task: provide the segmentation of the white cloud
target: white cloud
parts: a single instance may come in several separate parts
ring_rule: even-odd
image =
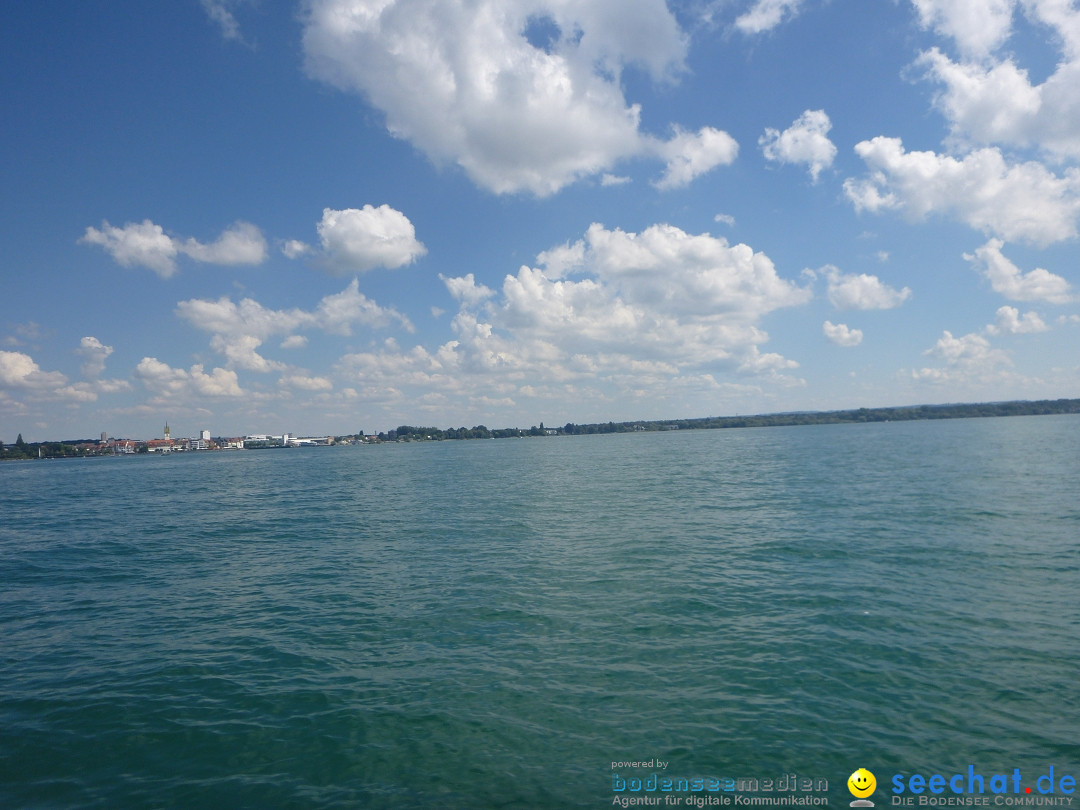
[[[250,223],[238,222],[222,233],[213,243],[203,244],[192,238],[185,240],[179,250],[196,261],[221,265],[253,265],[262,263],[267,258],[267,243],[260,230]]]
[[[187,397],[200,396],[223,397],[236,397],[243,396],[245,392],[240,388],[236,372],[216,367],[210,374],[205,373],[203,364],[195,364],[188,370],[173,368],[153,357],[143,357],[133,373],[148,389],[163,397]]]
[[[734,226],[736,221],[734,216],[722,213],[719,213],[714,216],[714,221],[730,226]]]
[[[292,334],[298,330],[316,328],[331,334],[349,336],[356,325],[368,328],[383,328],[397,321],[407,332],[415,330],[410,321],[394,309],[381,307],[360,292],[358,279],[354,279],[341,292],[323,297],[314,310],[291,309],[275,310],[267,308],[251,298],[244,298],[238,304],[226,296],[216,300],[194,299],[179,302],[176,309],[178,315],[196,328],[214,334],[210,347],[226,357],[229,366],[260,372],[283,370],[283,363],[266,359],[256,351],[272,335],[286,335],[280,348],[297,348],[307,344],[303,336]]]
[[[958,62],[935,47],[923,53],[917,63],[926,69],[928,77],[944,86],[934,102],[949,122],[952,142],[961,146],[1000,144],[1016,147],[1037,147],[1056,160],[1080,158],[1080,97],[1075,91],[1080,78],[1080,9],[1067,0],[947,0],[915,0],[923,22],[954,38],[963,54]],[[998,54],[1011,32],[1013,18],[1022,13],[1030,24],[1052,33],[1046,40],[1060,49],[1056,70],[1040,84],[1033,84],[1027,71],[1012,53]]]
[[[804,383],[790,374],[798,362],[761,348],[769,338],[758,322],[769,312],[808,302],[811,292],[779,277],[768,256],[708,234],[692,235],[670,225],[656,225],[634,234],[593,224],[581,240],[557,246],[539,255],[554,266],[524,267],[504,278],[501,289],[492,293],[468,277],[442,279],[462,306],[452,321],[453,338],[434,350],[419,345],[407,350],[389,342],[379,349],[348,354],[337,364],[342,386],[356,389],[368,401],[398,408],[424,394],[437,394],[478,409],[513,406],[521,398],[549,398],[609,409],[614,402],[635,403],[654,410],[659,402],[684,408],[686,391],[705,398],[729,389],[712,375],[723,372],[787,387]]]
[[[1005,334],[1029,334],[1047,331],[1049,327],[1044,323],[1038,314],[1032,311],[1021,316],[1017,308],[1009,306],[1002,306],[997,310],[995,323],[987,326],[986,330],[988,334],[994,335]]]
[[[782,380],[786,385],[806,385],[804,380],[788,377],[778,374],[782,370],[796,369],[800,365],[795,361],[788,359],[777,353],[761,353],[755,344],[749,350],[737,370],[757,374],[770,374],[778,381]]]
[[[439,278],[443,281],[448,290],[454,298],[466,306],[475,307],[485,300],[495,295],[494,291],[482,284],[476,284],[473,272],[463,277],[447,277],[441,274]]]
[[[65,385],[67,381],[66,376],[59,372],[44,372],[30,356],[24,353],[0,350],[0,387],[42,392],[53,391]]]
[[[935,104],[948,120],[953,141],[961,145],[998,143],[1016,147],[1037,146],[1056,159],[1080,157],[1080,99],[1074,91],[1080,79],[1080,60],[1060,64],[1055,73],[1039,85],[1032,85],[1027,72],[1009,58],[991,64],[954,62],[935,49],[924,54],[919,62],[927,68],[929,76],[944,85],[944,90],[935,98]]]
[[[1010,367],[1012,362],[1007,353],[999,349],[994,349],[986,338],[974,333],[969,334],[956,338],[947,329],[935,345],[923,354],[944,360],[944,367],[925,368],[912,372],[915,378],[939,382],[970,381],[986,381],[995,377],[1003,367]]]
[[[165,279],[176,273],[175,259],[179,250],[173,239],[167,235],[161,227],[146,219],[141,223],[128,223],[122,228],[117,228],[104,221],[101,230],[89,226],[79,242],[101,246],[123,267],[142,266],[152,270]]]
[[[344,378],[359,383],[360,396],[365,399],[398,401],[404,398],[403,388],[425,393],[449,393],[467,396],[470,385],[475,385],[476,378],[467,367],[467,363],[458,351],[459,341],[450,341],[432,353],[419,345],[408,351],[402,351],[395,345],[388,345],[379,350],[348,354],[342,357],[336,369]],[[500,384],[494,380],[488,380],[485,387],[489,389]]]
[[[281,385],[302,390],[322,392],[333,390],[333,384],[331,380],[325,377],[304,375],[302,374],[288,374],[281,377],[279,381]]]
[[[922,25],[954,39],[963,52],[977,58],[992,52],[1006,40],[1010,33],[1014,8],[1017,0],[912,0]]]
[[[82,338],[76,353],[84,359],[81,369],[84,378],[96,379],[104,371],[106,360],[113,352],[113,347],[104,345],[96,337],[88,336]]]
[[[605,187],[616,186],[620,186],[632,182],[632,178],[625,176],[618,176],[611,173],[603,173],[601,177],[601,186]]]
[[[975,250],[974,254],[964,254],[964,258],[972,264],[974,268],[989,280],[993,289],[1011,300],[1024,301],[1041,300],[1057,304],[1064,304],[1074,300],[1069,283],[1062,277],[1040,268],[1024,273],[1001,253],[1004,243],[997,239],[990,239],[987,243]]]
[[[132,390],[131,384],[126,380],[98,380],[94,382],[95,388],[102,393],[114,393],[122,391],[128,391]]]
[[[897,209],[916,221],[934,213],[953,215],[972,227],[1011,240],[1020,240],[1043,245],[1076,236],[1076,220],[1080,210],[1080,170],[1070,169],[1060,178],[1035,161],[1009,165],[997,148],[986,148],[973,151],[961,159],[926,151],[906,152],[900,139],[880,136],[856,145],[855,151],[866,163],[871,172],[868,178],[845,180],[845,192],[858,210]]]
[[[735,26],[745,34],[757,34],[771,30],[787,19],[797,14],[802,4],[802,0],[755,0],[754,5],[735,20]]]
[[[316,226],[321,245],[321,252],[308,243],[294,239],[284,241],[280,245],[281,253],[290,259],[319,254],[323,266],[338,274],[364,272],[379,267],[393,269],[407,265],[426,254],[426,247],[416,239],[415,227],[405,214],[385,204],[375,207],[368,204],[359,209],[353,208],[339,210],[324,208],[320,222]]]
[[[874,212],[899,208],[901,204],[900,200],[894,192],[887,190],[888,179],[883,171],[875,171],[871,177],[862,179],[850,178],[845,180],[843,186],[845,194],[853,204],[857,212],[867,211]]]
[[[327,207],[317,228],[329,267],[338,272],[364,272],[377,267],[396,268],[409,264],[427,252],[425,246],[416,240],[414,226],[404,214],[384,204],[376,208],[367,204],[361,209],[335,210]]]
[[[58,389],[55,393],[59,396],[72,402],[85,403],[97,401],[98,395],[91,383],[85,382],[80,382]]]
[[[290,310],[274,310],[266,308],[253,299],[245,298],[236,304],[226,296],[216,300],[194,299],[179,302],[176,309],[178,315],[200,330],[225,335],[251,335],[263,340],[274,334],[287,334],[299,328],[313,325],[313,314],[295,308]]]
[[[827,266],[821,269],[828,281],[827,296],[835,308],[842,310],[849,309],[864,310],[891,309],[899,306],[911,296],[911,289],[906,287],[899,291],[885,284],[875,276],[867,274],[842,274],[837,267]]]
[[[1023,131],[1042,105],[1041,94],[1029,83],[1026,71],[1019,68],[1010,60],[990,65],[979,63],[956,63],[935,48],[921,54],[918,64],[926,68],[930,76],[946,85],[947,91],[937,97],[936,103],[952,124],[954,136],[975,137],[979,143],[1012,142],[1027,140]]]
[[[807,165],[813,181],[817,182],[821,170],[832,165],[837,152],[835,145],[829,139],[827,134],[831,128],[831,123],[824,110],[806,110],[790,127],[782,132],[775,129],[767,128],[764,135],[759,139],[766,159],[782,163],[802,163]]]
[[[205,396],[224,397],[236,397],[243,396],[245,392],[239,387],[236,372],[215,367],[210,374],[204,374],[202,364],[196,364],[188,371],[191,387],[198,393]]]
[[[966,57],[974,60],[987,59],[1004,45],[1012,33],[1014,20],[1021,13],[1033,24],[1046,27],[1057,36],[1066,62],[1080,56],[1080,11],[1071,0],[912,0],[924,27],[932,27],[939,33],[952,38]]]
[[[177,271],[176,258],[183,253],[196,261],[222,265],[261,264],[267,256],[266,243],[261,231],[251,223],[238,222],[222,233],[216,241],[210,244],[203,244],[193,238],[183,240],[168,235],[162,227],[147,219],[140,223],[127,223],[122,229],[104,222],[101,230],[89,226],[79,242],[101,246],[123,267],[142,266],[152,270],[163,278],[169,278]]]
[[[17,347],[26,345],[27,341],[37,341],[45,337],[45,332],[43,332],[41,325],[34,321],[28,321],[30,322],[15,324],[12,328],[16,335],[6,336],[2,342],[3,345]]]
[[[847,347],[851,347],[859,345],[863,338],[863,332],[858,329],[851,329],[845,324],[834,324],[826,319],[823,325],[823,333],[827,339],[838,346]]]
[[[691,235],[672,225],[654,225],[637,234],[592,224],[586,233],[585,267],[606,285],[617,285],[621,297],[638,305],[662,306],[675,314],[709,318],[720,316],[749,321],[778,308],[801,304],[810,298],[810,292],[780,278],[768,257],[744,244],[730,245],[726,239],[705,234]]]
[[[360,325],[371,329],[387,327],[396,321],[407,331],[411,332],[415,330],[408,318],[391,308],[383,308],[360,292],[358,280],[354,279],[341,293],[326,296],[320,301],[313,315],[313,324],[329,333],[350,337],[353,325]]]
[[[581,239],[572,244],[567,243],[553,247],[538,254],[537,259],[538,264],[544,267],[545,274],[550,278],[562,278],[575,269],[581,267],[585,260],[585,241]]]
[[[254,335],[239,334],[230,336],[220,335],[214,335],[211,341],[211,347],[226,358],[230,368],[236,367],[247,370],[264,373],[277,370],[282,370],[286,367],[279,362],[269,360],[256,352],[263,341]]]
[[[240,31],[239,24],[230,8],[236,3],[229,0],[201,0],[203,8],[212,21],[219,26],[222,36],[227,40],[244,41]]]
[[[299,240],[286,240],[281,246],[281,252],[288,258],[293,259],[313,253],[314,249],[310,245]]]
[[[76,403],[96,401],[99,393],[114,393],[130,389],[130,384],[121,380],[93,380],[71,384],[63,373],[56,371],[43,371],[33,358],[22,352],[0,351],[0,400],[11,401],[9,395],[25,396],[33,400],[58,400]],[[102,350],[95,349],[98,357]],[[102,367],[105,361],[101,358]]]
[[[543,197],[584,176],[608,172],[618,160],[640,154],[647,147],[639,133],[640,109],[624,99],[619,78],[625,65],[639,64],[657,80],[666,80],[682,69],[688,42],[663,0],[478,0],[467,5],[451,0],[406,3],[402,0],[308,0],[303,44],[308,75],[348,91],[358,92],[385,114],[389,132],[412,143],[437,163],[455,162],[480,186],[497,193],[526,191]],[[539,21],[558,34],[541,42],[529,42],[530,27]]]
[[[488,304],[489,324],[467,310],[487,296],[459,296],[466,306],[455,320],[459,348],[483,347],[484,365],[548,363],[563,357],[568,368],[628,367],[634,362],[661,361],[673,369],[685,365],[750,363],[755,368],[765,367],[756,347],[768,338],[755,324],[765,314],[779,308],[798,305],[809,299],[809,291],[779,278],[771,261],[763,254],[706,234],[695,236],[669,225],[655,225],[636,235],[593,224],[580,243],[546,252],[541,257],[557,256],[561,263],[574,254],[580,259],[573,271],[586,276],[578,281],[560,278],[572,268],[561,265],[556,273],[526,266],[504,280],[501,299]]]
[[[684,187],[699,176],[720,165],[728,165],[734,161],[738,153],[738,144],[729,134],[711,127],[704,127],[696,134],[684,132],[677,128],[675,134],[669,141],[657,144],[656,149],[667,162],[663,176],[653,184],[659,189],[664,190]]]

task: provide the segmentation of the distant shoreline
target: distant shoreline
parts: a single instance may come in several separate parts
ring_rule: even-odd
[[[787,412],[756,415],[576,424],[568,423],[560,427],[534,426],[528,429],[515,428],[491,429],[481,425],[470,428],[440,428],[400,425],[396,429],[369,436],[358,434],[332,437],[335,444],[372,443],[532,437],[621,433],[789,426],[1012,416],[1068,414],[1080,413],[1080,399],[1047,400],[926,405],[817,411]],[[145,440],[111,439],[106,444],[90,439],[23,443],[0,446],[0,460],[31,460],[35,459],[113,455],[117,444],[146,446]],[[264,445],[244,449],[264,449]],[[184,452],[207,452],[201,449]],[[128,448],[123,454],[133,453]]]
[[[664,421],[655,423],[661,425],[678,425],[680,429],[711,429],[745,427],[760,427],[893,421],[906,421],[1011,416],[1065,414],[1080,413],[1080,399],[1056,399],[1058,400],[1014,401],[991,403],[970,403],[849,409],[833,411],[788,412],[748,416],[716,417]]]
[[[524,430],[517,428],[491,431],[484,427],[441,430],[434,428],[403,425],[385,435],[389,441],[405,439],[410,441],[439,440],[463,438],[502,438],[508,436],[581,435],[615,433],[787,426],[988,417],[1080,413],[1080,398],[1052,400],[949,404],[850,409],[833,411],[788,412],[742,416],[712,417],[577,424],[571,423],[555,428],[540,426]],[[462,431],[471,434],[479,432],[485,435],[460,435]]]

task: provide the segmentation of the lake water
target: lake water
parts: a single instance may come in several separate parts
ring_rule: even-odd
[[[620,780],[648,788],[650,777],[771,779],[787,774],[826,780],[829,806],[848,806],[847,776],[860,765],[877,774],[877,807],[889,806],[892,775],[1021,772],[1026,787],[1043,773],[1080,775],[1080,417],[1072,415],[366,446],[0,464],[0,808],[607,808],[618,797],[665,795],[620,791]],[[674,791],[666,806],[690,806],[717,793]]]

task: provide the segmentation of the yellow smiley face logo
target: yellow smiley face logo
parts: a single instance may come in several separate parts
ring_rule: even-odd
[[[871,795],[876,788],[876,779],[872,773],[864,768],[860,768],[849,776],[847,784],[850,792],[857,798],[865,798]]]

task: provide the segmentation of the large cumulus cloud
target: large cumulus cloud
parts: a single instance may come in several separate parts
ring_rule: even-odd
[[[308,74],[344,90],[359,93],[384,114],[389,132],[410,142],[439,164],[457,163],[477,185],[497,193],[525,191],[544,197],[583,177],[606,172],[622,159],[646,154],[659,157],[669,164],[660,185],[677,185],[733,157],[733,141],[710,128],[702,128],[695,137],[661,141],[640,133],[641,109],[625,99],[620,78],[627,66],[635,65],[661,83],[682,71],[688,40],[662,0],[370,0],[308,0],[303,43]]]

